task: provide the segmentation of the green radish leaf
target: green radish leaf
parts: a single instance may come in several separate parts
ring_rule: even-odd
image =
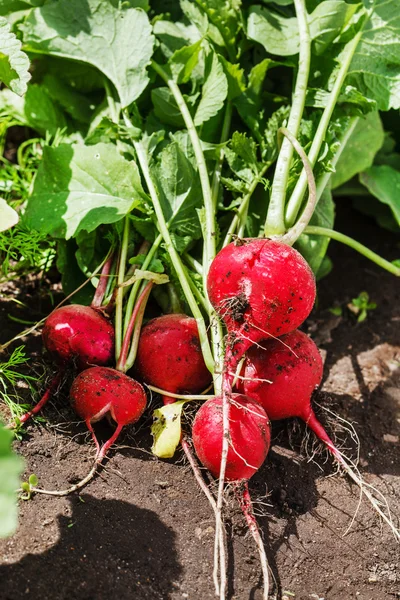
[[[332,190],[345,183],[357,174],[371,166],[374,160],[375,155],[381,147],[384,141],[384,131],[378,111],[374,111],[365,116],[365,118],[360,118],[354,130],[346,144],[339,159],[331,179]]]
[[[372,13],[363,30],[362,36],[350,66],[346,81],[352,85],[365,96],[375,100],[379,110],[400,109],[400,0],[377,0],[368,4],[367,8],[372,5]]]
[[[179,444],[181,435],[181,419],[182,411],[185,401],[178,401],[174,403],[166,405],[161,408],[155,410],[153,413],[154,422],[151,428],[153,439],[152,453],[159,458],[172,458]]]
[[[52,99],[60,105],[74,119],[82,123],[89,123],[93,116],[94,111],[94,107],[88,97],[81,93],[80,93],[61,79],[49,74],[46,74],[41,85]]]
[[[94,290],[91,280],[85,286],[78,290],[87,279],[79,265],[76,256],[78,248],[75,238],[71,240],[60,240],[57,245],[57,258],[56,265],[58,270],[61,274],[61,282],[63,291],[66,296],[72,294],[70,302],[89,306],[93,299]]]
[[[151,97],[154,108],[154,113],[161,122],[174,127],[184,127],[184,123],[183,118],[172,93],[167,87],[162,87],[151,90]]]
[[[21,51],[22,44],[18,39],[15,34],[10,31],[11,27],[7,19],[1,16],[0,19],[0,81],[4,83],[15,93],[21,96],[27,91],[27,84],[31,77],[29,70],[30,63],[27,55]]]
[[[360,174],[360,180],[362,184],[366,186],[369,192],[375,197],[383,203],[389,206],[398,225],[400,228],[400,172],[387,165],[381,165],[371,167]]]
[[[299,48],[299,35],[297,21],[295,17],[286,18],[277,12],[261,6],[252,6],[249,11],[247,26],[247,35],[250,39],[262,44],[266,51],[271,54],[281,56],[289,56],[298,54]],[[311,38],[315,41],[315,54],[321,54],[327,49],[348,23],[358,8],[358,5],[350,5],[342,0],[327,0],[318,4],[316,8],[308,17]]]
[[[59,130],[66,128],[67,124],[64,114],[53,100],[46,89],[42,85],[33,84],[28,87],[28,91],[22,98],[7,89],[0,91],[0,115],[6,114],[12,116],[21,125],[25,125],[30,127],[44,136],[49,133],[53,135]]]
[[[11,444],[13,439],[13,433],[5,429],[3,425],[0,425],[0,538],[8,537],[13,534],[17,527],[18,509],[16,489],[18,489],[20,483],[19,481],[24,465],[22,458],[16,455],[12,450]]]
[[[34,486],[34,487],[38,485],[38,478],[35,474],[31,474],[29,477],[28,481],[30,486]]]
[[[202,207],[202,197],[199,191],[201,187],[198,173],[177,142],[175,140],[163,149],[158,158],[158,163],[152,168],[157,181],[160,194],[160,203],[171,232],[179,236],[191,239],[197,239],[201,237],[201,229],[196,209]]]
[[[309,264],[315,275],[319,272],[330,241],[328,237],[315,235],[302,234],[295,244],[296,249],[302,254]],[[319,226],[331,229],[334,223],[335,208],[331,192],[329,188],[325,188],[315,210],[309,225]]]
[[[256,144],[253,139],[248,137],[245,133],[234,132],[231,142],[231,147],[234,152],[248,165],[257,173],[259,169],[258,168]]]
[[[214,31],[210,28],[210,37],[219,45],[223,45],[228,49],[228,54],[232,57],[236,55],[236,42],[242,21],[241,4],[241,0],[196,0],[196,3],[207,17],[209,21],[215,28],[220,35],[216,36]],[[217,39],[220,36],[220,40]]]
[[[4,199],[0,198],[0,232],[5,231],[9,229],[18,223],[19,219],[18,213],[7,203]]]
[[[245,91],[246,87],[245,79],[244,75],[244,71],[239,64],[233,64],[228,61],[221,55],[219,55],[219,60],[221,61],[227,81],[228,85],[228,99],[232,100],[241,95]]]
[[[188,82],[193,70],[197,64],[201,47],[201,39],[195,43],[189,46],[185,46],[175,51],[174,53],[168,62],[173,78],[178,83],[184,83]]]
[[[175,52],[188,46],[196,42],[200,39],[199,33],[195,27],[191,26],[187,26],[179,22],[175,23],[163,20],[157,20],[154,24],[153,31],[160,43],[160,47],[164,55],[167,59],[171,58]]]
[[[141,8],[132,8],[138,4],[131,1],[124,2],[119,5],[109,0],[56,0],[32,11],[21,27],[28,50],[67,58],[91,64],[96,67],[111,80],[118,92],[122,107],[126,107],[139,97],[150,81],[146,69],[152,57],[154,40],[150,23],[146,14]]]
[[[32,194],[28,201],[25,216],[25,220],[28,226],[43,233],[49,233],[52,237],[70,239],[82,230],[90,232],[96,229],[99,225],[117,222],[147,198],[142,188],[138,169],[135,163],[124,159],[113,144],[99,144],[92,146],[62,144],[56,148],[44,147],[43,158],[37,173]]]
[[[228,82],[222,65],[215,52],[211,52],[206,59],[206,69],[205,82],[203,86],[201,98],[194,117],[194,122],[196,126],[200,126],[213,117],[223,108],[228,92]]]

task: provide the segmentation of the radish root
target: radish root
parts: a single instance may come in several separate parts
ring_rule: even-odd
[[[244,481],[237,484],[235,489],[238,500],[249,529],[257,546],[262,569],[264,585],[263,600],[268,600],[269,596],[269,567],[264,545],[261,536],[254,513],[251,497],[250,495],[247,481]]]

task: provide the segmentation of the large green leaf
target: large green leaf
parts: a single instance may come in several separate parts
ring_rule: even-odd
[[[400,226],[400,172],[387,165],[380,165],[378,166],[373,166],[360,174],[360,180],[362,184],[366,186],[370,193],[383,203],[389,206],[398,225]]]
[[[23,468],[23,460],[12,451],[11,444],[13,437],[12,431],[7,430],[0,423],[0,538],[9,536],[13,534],[17,526],[18,509],[17,500],[17,495],[15,490],[19,488],[19,478]]]
[[[297,54],[299,50],[299,35],[297,17],[287,18],[277,12],[261,6],[251,6],[247,24],[247,34],[249,38],[263,45],[266,51],[273,55],[284,56],[289,56]],[[349,21],[357,8],[357,5],[350,5],[342,0],[326,0],[318,5],[308,18],[311,38],[315,41],[315,48],[317,53],[322,53],[333,41]]]
[[[58,0],[33,10],[21,27],[24,34],[24,40],[29,50],[68,58],[88,63],[96,67],[110,79],[116,87],[123,107],[127,106],[137,99],[145,88],[149,80],[146,68],[149,64],[153,51],[154,39],[148,17],[142,9],[132,8],[136,3],[131,1],[118,4],[109,0]]]
[[[222,42],[226,47],[231,58],[234,59],[236,52],[235,48],[238,32],[241,26],[241,0],[195,0],[196,3],[207,16],[210,23],[214,25],[221,37]]]
[[[21,51],[21,43],[17,38],[15,34],[10,31],[10,25],[5,17],[0,17],[0,81],[6,84],[11,90],[19,95],[23,95],[27,89],[27,83],[31,77],[29,70],[30,63],[27,55]]]
[[[129,162],[122,157],[113,144],[102,143],[91,146],[62,144],[56,148],[45,147],[42,161],[39,167],[32,194],[29,199],[25,215],[25,220],[28,226],[58,238],[70,239],[83,229],[90,232],[100,225],[119,221],[134,207],[138,205],[145,196],[141,185],[139,173],[136,165],[133,161]]]
[[[216,53],[212,52],[207,58],[206,63],[206,71],[205,82],[203,86],[201,98],[195,114],[194,120],[195,126],[200,126],[218,113],[224,105],[228,92],[228,83],[221,63]]]
[[[384,141],[384,131],[378,111],[370,112],[365,118],[360,118],[342,153],[336,166],[335,172],[332,176],[331,180],[332,190],[343,184],[361,171],[365,170],[372,165],[375,155],[381,147]]]
[[[347,81],[356,87],[362,94],[375,100],[380,110],[400,109],[400,0],[376,0],[367,4],[374,9],[368,22],[364,27],[363,33],[349,69]]]
[[[306,234],[302,234],[297,241],[295,246],[301,253],[307,261],[315,274],[317,274],[324,259],[330,241],[328,237]],[[311,220],[310,225],[318,226],[328,228],[332,228],[334,223],[335,209],[330,189],[326,187],[318,203]]]

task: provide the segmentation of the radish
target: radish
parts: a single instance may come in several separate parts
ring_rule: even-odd
[[[201,349],[196,319],[180,314],[169,314],[154,319],[142,328],[135,365],[136,372],[144,382],[175,394],[194,394],[203,390],[211,383],[212,377],[205,364]],[[175,399],[164,395],[163,400],[165,405],[176,401]]]
[[[42,334],[44,346],[57,364],[64,365],[73,363],[81,370],[95,365],[104,366],[112,362],[114,354],[114,329],[111,323],[97,310],[88,306],[74,305],[67,305],[53,311],[46,320]]]
[[[208,296],[218,315],[223,319],[230,334],[225,360],[231,378],[240,359],[251,345],[268,337],[277,337],[294,330],[307,318],[314,304],[316,292],[315,279],[308,264],[298,251],[287,245],[273,240],[257,238],[239,240],[228,245],[221,250],[212,262],[207,279]]]
[[[267,414],[260,405],[241,394],[233,394],[230,401],[229,442],[229,448],[226,471],[226,479],[233,481],[250,479],[264,462],[270,446],[270,424]],[[196,415],[192,429],[193,441],[196,453],[201,462],[216,478],[219,474],[221,460],[223,432],[222,423],[222,398],[218,396],[210,399],[201,406]]]
[[[358,473],[350,466],[345,458],[335,446],[322,425],[318,420],[311,405],[311,395],[321,382],[323,370],[323,363],[317,347],[313,341],[304,333],[300,331],[295,331],[275,340],[265,340],[248,350],[242,373],[239,377],[238,389],[262,406],[272,420],[286,419],[292,417],[298,417],[305,421],[307,425],[326,446],[337,462],[360,488],[375,509],[389,525],[396,537],[400,540],[400,534],[391,521],[380,508],[377,501],[367,488],[371,487],[363,481]]]
[[[30,492],[58,496],[65,496],[83,487],[92,479],[110,447],[116,440],[124,426],[135,423],[142,415],[146,406],[146,394],[141,384],[117,370],[106,367],[92,367],[81,372],[75,379],[70,390],[70,398],[73,409],[85,422],[91,434],[96,447],[96,453],[94,465],[86,477],[66,490],[49,490],[33,487]],[[100,420],[108,415],[117,425],[114,434],[101,447],[94,432],[92,424]]]
[[[42,336],[44,346],[55,362],[59,367],[74,366],[81,370],[96,365],[107,365],[112,362],[114,354],[114,328],[107,318],[98,310],[89,306],[77,305],[67,305],[54,310],[45,321]],[[18,419],[19,423],[24,423],[31,417],[39,412],[48,401],[61,383],[62,373],[60,370],[52,379],[48,388],[40,400],[33,408]],[[17,423],[11,423],[9,427],[14,428]]]
[[[254,514],[247,482],[256,472],[263,463],[270,447],[270,424],[268,416],[261,406],[241,394],[233,394],[230,399],[229,434],[229,447],[226,463],[225,478],[233,482],[241,508],[258,549],[264,578],[264,599],[268,600],[269,584],[268,563],[264,547]],[[193,442],[196,453],[201,462],[215,477],[219,476],[222,458],[224,433],[223,420],[223,398],[219,396],[207,401],[197,412],[192,429]],[[224,545],[221,541],[221,526],[214,544],[221,554],[221,564],[225,565],[225,558]],[[218,507],[214,502],[213,507],[219,524]],[[214,580],[218,567],[218,562],[214,564]],[[225,582],[221,581],[221,588],[225,587]],[[225,571],[221,571],[222,577]]]

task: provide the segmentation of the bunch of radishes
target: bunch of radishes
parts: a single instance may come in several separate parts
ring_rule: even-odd
[[[247,482],[263,464],[270,446],[270,421],[300,416],[326,445],[334,457],[362,489],[377,510],[400,538],[399,534],[357,474],[347,463],[315,416],[310,402],[312,393],[321,382],[323,367],[321,357],[313,341],[297,329],[307,318],[314,304],[316,291],[313,273],[304,258],[289,245],[272,239],[237,239],[223,248],[211,263],[207,279],[207,297],[227,329],[222,372],[221,391],[200,406],[192,425],[192,440],[198,459],[219,481],[219,493],[216,501],[198,471],[186,436],[182,436],[181,442],[200,484],[210,500],[216,515],[216,552],[214,579],[220,599],[226,596],[226,560],[222,510],[224,481],[232,482],[251,532],[258,546],[264,577],[264,598],[268,597],[268,568],[265,551],[253,512]],[[43,331],[44,346],[58,366],[58,371],[45,395],[35,408],[21,418],[22,423],[40,409],[59,385],[62,371],[70,367],[78,372],[70,388],[71,406],[87,425],[96,446],[94,465],[86,477],[67,490],[55,491],[33,488],[33,492],[65,495],[80,488],[90,480],[124,426],[136,422],[146,409],[146,393],[142,383],[161,392],[165,405],[201,392],[213,381],[204,361],[197,321],[187,315],[170,314],[155,318],[141,328],[144,310],[152,285],[150,281],[139,296],[117,358],[115,352],[114,328],[96,293],[92,306],[69,305],[55,310],[46,320]],[[101,447],[92,425],[106,416],[116,423],[115,432]],[[125,372],[128,343],[135,327],[140,332],[134,368],[135,379]],[[116,359],[116,369],[110,367]]]

